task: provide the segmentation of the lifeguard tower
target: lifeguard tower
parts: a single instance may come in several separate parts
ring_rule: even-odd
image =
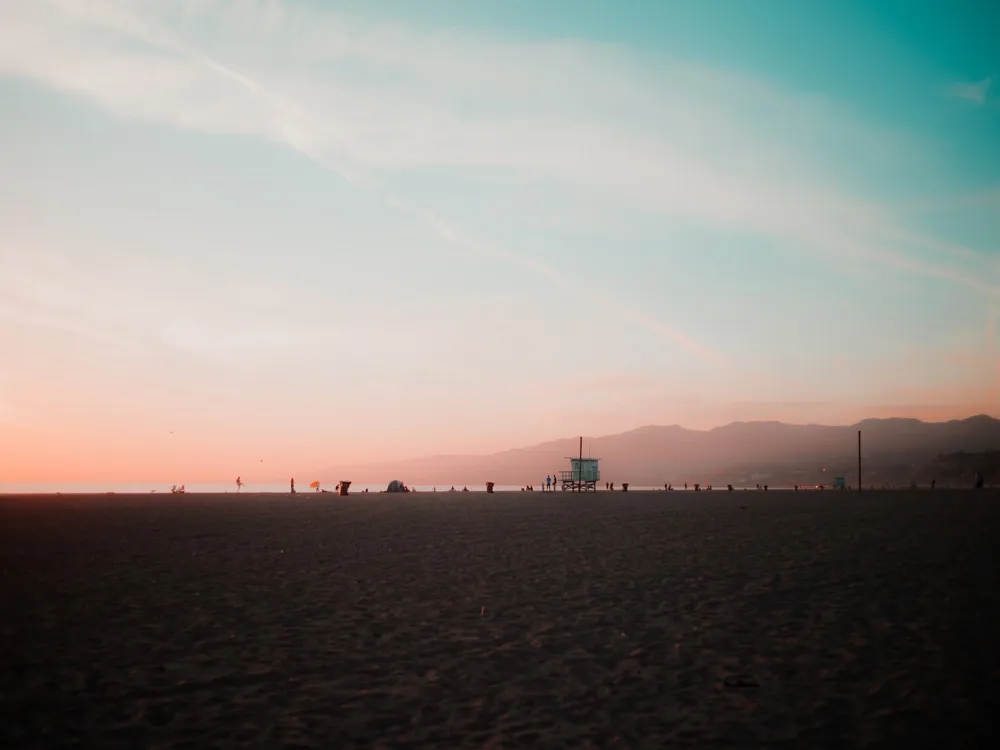
[[[567,457],[571,463],[571,470],[560,472],[561,490],[597,492],[597,483],[600,479],[599,458]]]

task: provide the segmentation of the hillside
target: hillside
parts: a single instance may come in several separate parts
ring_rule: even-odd
[[[1000,420],[984,415],[934,424],[914,419],[869,419],[852,426],[792,425],[778,422],[734,423],[707,431],[691,430],[677,426],[648,426],[617,435],[584,438],[584,454],[601,458],[602,479],[661,487],[665,482],[737,483],[806,484],[834,476],[845,476],[854,481],[857,475],[857,431],[862,430],[865,483],[892,467],[894,477],[902,470],[913,472],[940,454],[977,453],[1000,450]],[[441,456],[357,465],[331,466],[315,474],[325,482],[335,482],[342,478],[361,483],[379,483],[396,477],[410,484],[481,484],[488,480],[503,484],[537,484],[547,474],[568,468],[567,457],[578,453],[578,438],[569,438],[482,456]]]

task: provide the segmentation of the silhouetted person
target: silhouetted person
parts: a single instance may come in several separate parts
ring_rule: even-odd
[[[936,485],[936,481],[937,480],[933,479],[931,481],[931,488],[932,490],[935,489]]]
[[[290,478],[290,493],[292,494],[296,494],[294,478]]]
[[[727,486],[727,490],[731,492],[734,490],[732,489],[734,489],[732,484],[728,484]]]
[[[765,492],[768,491],[768,485],[765,484],[763,487],[763,488]]]
[[[688,488],[688,484],[686,481],[684,484],[684,489],[687,490]]]
[[[236,480],[237,489],[237,493],[239,493],[243,485],[242,480],[241,482],[241,477],[238,476]]]
[[[983,476],[980,472],[976,472],[975,478],[974,489],[982,489],[984,486],[984,481]]]
[[[545,482],[547,491],[551,491],[552,487],[552,479],[551,475],[547,475]]]

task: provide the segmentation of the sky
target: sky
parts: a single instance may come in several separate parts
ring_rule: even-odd
[[[602,436],[653,423],[705,429],[744,419],[846,425],[867,417],[904,416],[938,421],[1000,411],[1000,9],[993,2],[786,1],[395,0],[3,0],[0,9],[0,482],[262,480],[333,465],[422,455],[484,453],[580,434]]]

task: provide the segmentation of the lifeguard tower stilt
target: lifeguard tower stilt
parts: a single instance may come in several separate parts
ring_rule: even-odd
[[[597,492],[597,483],[600,479],[599,458],[583,458],[582,453],[582,436],[581,438],[581,448],[579,457],[567,457],[571,464],[571,470],[560,472],[561,489],[579,492],[588,491]]]

